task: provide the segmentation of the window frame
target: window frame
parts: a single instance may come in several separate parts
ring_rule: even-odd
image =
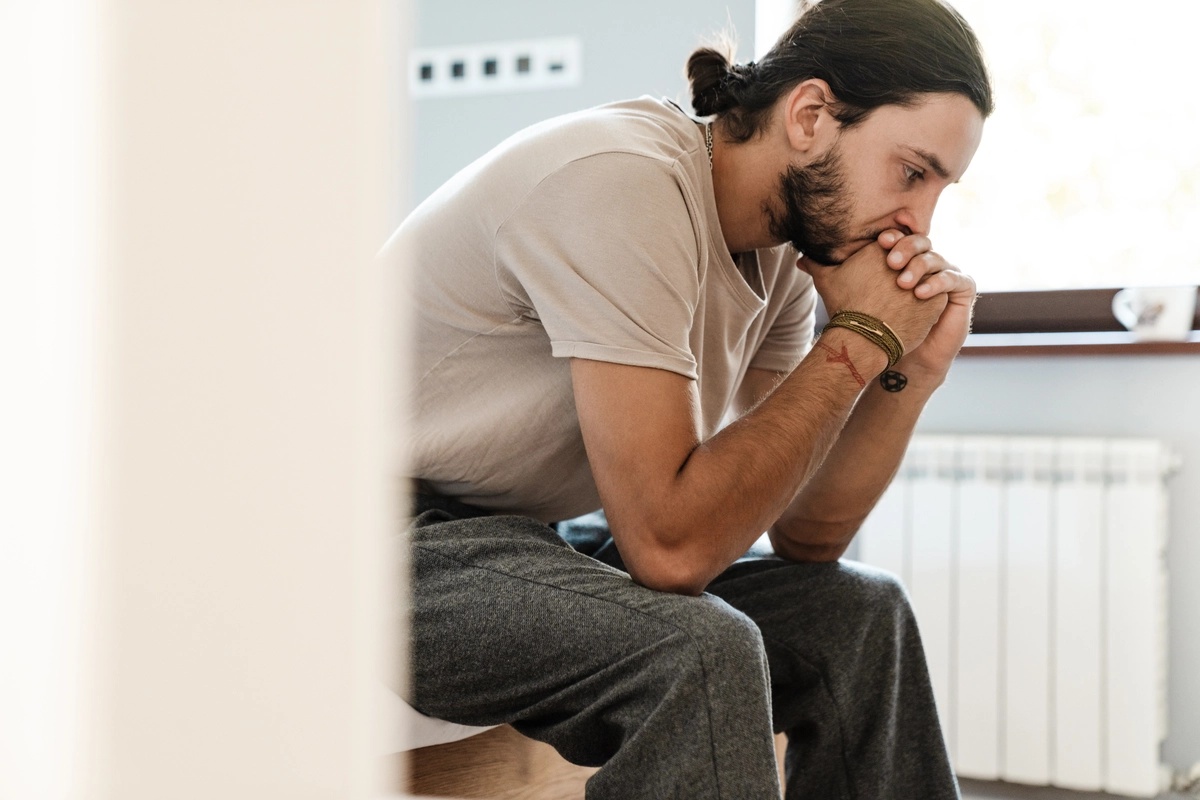
[[[1135,342],[1133,336],[1114,317],[1111,310],[1113,297],[1121,288],[1085,288],[1076,289],[981,292],[975,310],[971,334],[961,353],[966,356],[1153,355],[1200,354],[1200,303],[1193,318],[1192,335],[1186,342]]]

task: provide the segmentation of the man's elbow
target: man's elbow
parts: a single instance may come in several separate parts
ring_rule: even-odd
[[[785,552],[781,552],[777,549],[776,554],[787,560],[804,563],[823,563],[834,562],[840,559],[848,548],[848,544],[820,544],[814,545],[804,544],[802,545],[790,545]]]
[[[806,526],[803,534],[789,533],[781,530],[777,527],[768,532],[775,554],[790,561],[803,562],[835,562],[844,555],[860,526],[860,522],[853,524],[847,524],[819,529]]]
[[[632,579],[641,586],[660,592],[689,596],[699,596],[706,588],[708,581],[701,578],[693,571],[677,567],[668,567],[658,566],[647,568],[635,568],[627,564]]]
[[[618,542],[627,571],[636,583],[652,590],[680,595],[697,596],[703,592],[713,577],[706,565],[698,563],[694,553],[672,540],[669,536],[647,536],[635,541]]]

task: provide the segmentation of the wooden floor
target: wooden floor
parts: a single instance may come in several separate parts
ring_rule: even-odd
[[[571,765],[549,746],[523,737],[510,727],[503,726],[464,740],[393,756],[394,785],[389,788],[398,792],[433,798],[453,797],[468,800],[487,798],[491,800],[583,800],[585,782],[597,770]],[[963,780],[962,785],[963,800],[1121,800],[1113,795],[1069,792],[1062,790]],[[777,755],[782,776],[782,759],[785,740],[782,735],[777,738]],[[406,783],[401,779],[404,773],[411,777]]]
[[[398,784],[402,783],[401,774],[409,774],[407,785],[395,785],[394,789],[428,797],[485,798],[492,800],[583,800],[585,782],[597,770],[570,764],[549,746],[522,736],[510,727],[503,726],[457,742],[424,748],[395,756],[395,772]],[[782,772],[783,736],[777,738],[777,754]]]
[[[595,769],[575,766],[566,761],[549,746],[522,736],[509,726],[502,726],[461,741],[420,749],[407,754],[407,770],[410,778],[407,790],[414,794],[433,797],[484,798],[499,800],[581,800],[584,796],[584,785]]]

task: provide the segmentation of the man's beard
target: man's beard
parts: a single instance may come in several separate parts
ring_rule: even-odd
[[[771,235],[777,239],[790,241],[796,249],[809,259],[821,265],[833,266],[841,262],[833,254],[834,250],[846,244],[849,240],[851,205],[845,182],[839,149],[835,146],[818,160],[804,167],[790,166],[781,174],[779,197],[784,213],[779,214],[768,206],[764,206],[769,218]]]

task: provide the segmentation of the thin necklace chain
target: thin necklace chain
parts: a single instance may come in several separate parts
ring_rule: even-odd
[[[713,166],[713,142],[712,127],[711,122],[705,124],[705,141],[708,158],[710,165],[710,170]]]

